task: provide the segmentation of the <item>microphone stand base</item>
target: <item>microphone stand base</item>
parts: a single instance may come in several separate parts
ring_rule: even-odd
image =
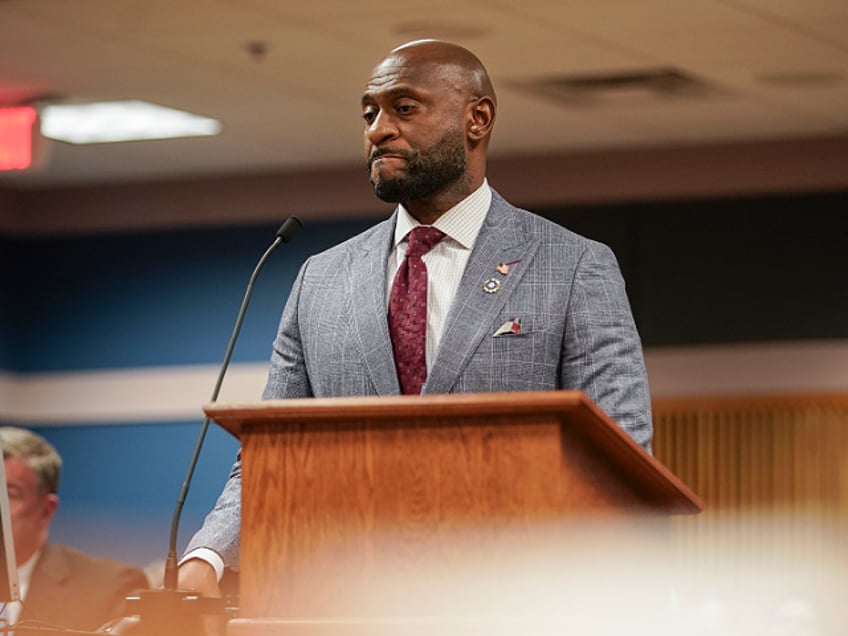
[[[125,599],[126,613],[138,618],[128,625],[128,630],[120,632],[135,636],[224,636],[226,628],[226,624],[235,611],[231,608],[227,608],[222,598],[205,597],[189,591],[156,589],[158,590],[146,590]],[[120,633],[112,630],[105,633]]]

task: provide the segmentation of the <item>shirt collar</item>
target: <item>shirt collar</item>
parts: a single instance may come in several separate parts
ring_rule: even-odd
[[[433,226],[445,233],[447,237],[459,243],[462,247],[470,250],[474,244],[487,215],[492,199],[492,193],[485,178],[483,183],[480,187],[439,217]],[[402,243],[413,228],[421,225],[403,206],[399,204],[394,239],[395,248]]]
[[[43,550],[43,546],[41,547],[24,563],[17,569],[18,580],[19,582],[19,589],[22,598],[25,598],[28,590],[30,581],[36,564],[42,555]]]

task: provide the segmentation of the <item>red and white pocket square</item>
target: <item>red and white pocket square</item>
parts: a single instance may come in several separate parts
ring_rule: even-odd
[[[494,336],[513,335],[521,334],[521,320],[518,318],[512,318],[499,327],[493,334]]]

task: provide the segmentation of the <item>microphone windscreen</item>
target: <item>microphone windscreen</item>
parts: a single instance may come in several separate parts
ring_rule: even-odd
[[[278,230],[276,234],[277,237],[281,238],[284,243],[288,242],[295,236],[302,226],[302,222],[295,216],[291,216],[285,220]]]

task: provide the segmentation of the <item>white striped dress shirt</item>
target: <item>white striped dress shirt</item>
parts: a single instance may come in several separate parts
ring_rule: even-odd
[[[448,313],[455,296],[471,252],[491,204],[492,194],[486,180],[480,187],[437,219],[433,226],[445,233],[446,237],[422,257],[428,271],[428,294],[426,348],[426,362],[428,371],[435,357]],[[386,305],[387,309],[394,277],[406,253],[409,232],[420,224],[400,204],[395,232],[393,249],[390,254],[387,268]]]

